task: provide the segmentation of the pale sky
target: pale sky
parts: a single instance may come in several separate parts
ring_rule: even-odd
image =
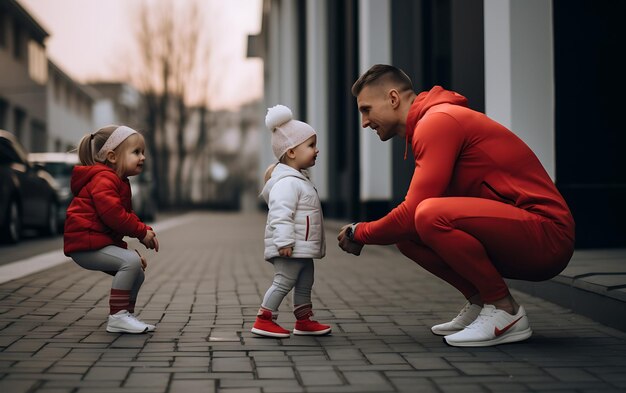
[[[47,52],[50,59],[75,80],[82,83],[93,81],[119,81],[120,64],[126,64],[128,54],[132,52],[134,39],[132,14],[136,5],[142,1],[155,1],[153,0],[18,0],[42,26],[50,35],[46,41]],[[235,108],[239,103],[262,97],[262,61],[258,59],[246,59],[247,34],[256,34],[260,31],[262,0],[200,0],[196,2],[201,6],[207,26],[207,32],[214,32],[213,44],[224,84],[219,94],[213,98],[213,108]],[[212,2],[220,11],[220,17],[207,15]],[[182,6],[194,0],[175,0],[176,6]]]

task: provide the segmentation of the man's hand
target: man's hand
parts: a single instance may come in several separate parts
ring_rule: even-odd
[[[159,249],[159,244],[154,231],[150,230],[148,230],[145,237],[140,241],[147,249],[154,249],[157,253]]]
[[[282,257],[291,257],[293,252],[293,247],[285,247],[280,249],[279,250],[279,255]]]
[[[339,247],[346,252],[354,255],[359,256],[364,245],[355,241],[350,239],[352,234],[351,233],[356,225],[352,224],[349,224],[342,227],[337,238]]]
[[[337,239],[340,243],[345,236],[346,236],[346,232],[347,228],[351,226],[353,224],[346,224],[348,225],[344,225],[340,230],[339,234],[337,238]]]

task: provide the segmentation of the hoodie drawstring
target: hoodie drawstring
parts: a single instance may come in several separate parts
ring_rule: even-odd
[[[408,159],[407,158],[408,152],[408,144],[409,136],[407,131],[405,141],[405,145],[404,160]]]

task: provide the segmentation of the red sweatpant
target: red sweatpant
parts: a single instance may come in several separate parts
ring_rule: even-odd
[[[483,301],[488,303],[506,296],[510,293],[502,277],[532,281],[541,281],[553,277],[563,270],[571,258],[574,248],[573,241],[551,220],[507,204],[487,199],[463,197],[428,198],[419,204],[415,213],[415,224],[419,239],[396,244],[402,253],[430,272],[454,286],[467,298],[479,293]]]

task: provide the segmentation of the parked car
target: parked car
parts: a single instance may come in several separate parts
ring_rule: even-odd
[[[35,228],[48,235],[56,235],[58,230],[58,203],[55,180],[50,174],[41,168],[33,166],[28,160],[26,152],[14,135],[8,131],[0,130],[0,242],[17,243],[21,238],[23,228]]]
[[[157,209],[154,197],[154,188],[150,173],[146,171],[149,169],[144,167],[144,171],[140,174],[136,176],[131,176],[129,179],[132,192],[132,204],[133,210],[142,221],[146,222],[155,220],[156,212]]]
[[[61,153],[47,152],[45,153],[30,153],[28,157],[31,163],[44,169],[52,175],[58,184],[58,188],[56,189],[59,202],[59,225],[62,230],[65,219],[67,208],[73,197],[71,190],[71,175],[74,166],[80,164],[77,153]],[[149,173],[144,172],[139,175],[130,177],[130,181],[132,192],[132,200],[133,210],[143,221],[152,221],[155,217],[156,205],[153,198],[153,188]]]
[[[56,180],[56,186],[55,190],[57,195],[57,199],[59,203],[58,216],[58,221],[59,231],[62,231],[65,221],[67,209],[73,197],[70,186],[71,177],[72,171],[75,165],[80,164],[77,153],[49,152],[41,153],[28,153],[28,160],[36,167],[42,168],[49,173]]]

